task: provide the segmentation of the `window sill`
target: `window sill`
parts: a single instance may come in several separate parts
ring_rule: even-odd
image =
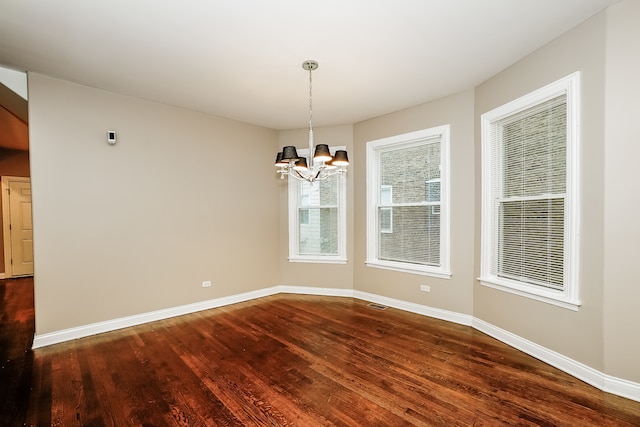
[[[410,264],[389,262],[371,261],[364,262],[368,267],[372,267],[407,273],[423,275],[428,276],[445,279],[449,279],[453,276],[451,272],[442,270],[428,269],[424,267],[416,266],[414,267]]]
[[[578,311],[581,304],[580,300],[567,298],[562,292],[550,290],[538,289],[529,289],[534,285],[531,286],[508,282],[499,281],[492,278],[478,278],[481,285],[491,288],[539,301],[574,311]]]
[[[316,257],[311,256],[307,257],[288,257],[289,262],[310,263],[315,263],[336,264],[347,264],[347,258],[337,257]]]

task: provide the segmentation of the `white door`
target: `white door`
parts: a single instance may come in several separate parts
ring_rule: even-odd
[[[9,222],[8,226],[9,232],[10,267],[6,268],[7,272],[11,271],[11,276],[24,276],[33,275],[34,270],[33,263],[33,236],[31,202],[31,187],[29,178],[23,178],[19,180],[10,180],[8,183],[9,207],[8,205]]]

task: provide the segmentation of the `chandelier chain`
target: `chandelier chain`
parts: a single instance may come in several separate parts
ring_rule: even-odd
[[[309,67],[309,127],[311,131],[312,129],[312,119],[313,115],[312,110],[312,73],[313,67]]]

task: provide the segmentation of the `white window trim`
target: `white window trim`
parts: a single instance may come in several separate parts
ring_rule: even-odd
[[[448,279],[452,276],[450,265],[450,181],[449,173],[450,166],[450,125],[435,127],[367,142],[367,165],[367,256],[365,264],[371,267]],[[441,265],[437,267],[383,260],[378,259],[378,250],[379,246],[377,216],[376,207],[379,202],[379,160],[380,152],[392,147],[393,149],[406,148],[422,144],[426,140],[437,136],[441,136],[441,199],[440,204],[441,210],[440,227],[440,261]]]
[[[289,255],[288,260],[292,262],[345,264],[347,262],[346,251],[346,178],[345,174],[341,174],[337,177],[338,181],[338,255],[323,255],[319,254],[309,255],[301,255],[299,252],[299,181],[291,176],[288,179],[288,202],[289,250]],[[307,156],[309,151],[308,149],[298,149],[299,156]],[[335,150],[346,150],[346,146],[338,146],[336,147],[330,147],[331,152],[335,152]]]
[[[580,73],[576,72],[546,86],[481,115],[482,155],[482,202],[481,251],[481,270],[479,280],[482,285],[576,311],[581,304],[579,297],[579,231],[580,227],[579,208],[579,141],[580,117],[579,113],[580,99]],[[491,127],[492,123],[546,101],[565,93],[567,97],[567,173],[566,220],[564,257],[565,263],[564,286],[562,291],[543,288],[539,286],[524,284],[518,281],[500,278],[490,273],[493,247],[492,231],[495,211],[490,200],[491,188]]]

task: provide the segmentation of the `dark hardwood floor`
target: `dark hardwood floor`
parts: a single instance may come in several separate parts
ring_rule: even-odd
[[[34,320],[33,282],[30,278],[11,280],[0,280],[0,426],[17,426],[22,425],[25,418],[29,396],[33,364],[33,353],[31,349],[35,327]]]
[[[381,311],[371,308],[363,301],[349,298],[279,295],[29,351],[33,330],[32,282],[23,279],[0,282],[2,319],[1,340],[2,367],[0,391],[3,400],[0,426],[79,426],[395,426],[410,425],[429,426],[640,426],[640,403],[607,394],[471,328],[392,309]]]

